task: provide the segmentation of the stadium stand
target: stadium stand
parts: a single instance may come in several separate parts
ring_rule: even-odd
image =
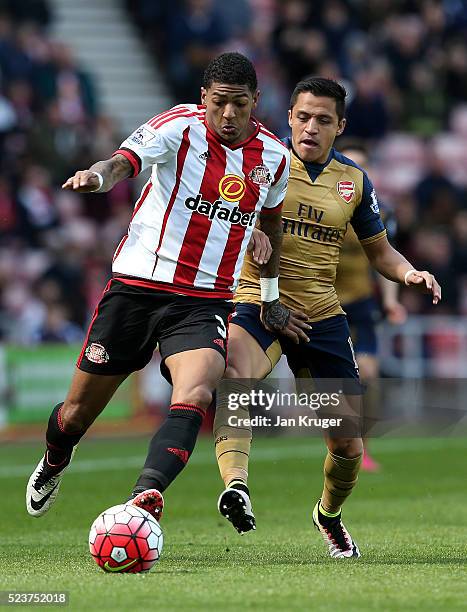
[[[263,94],[258,115],[272,129],[284,136],[287,132],[286,115],[290,88],[299,77],[312,72],[338,78],[349,90],[349,134],[367,141],[371,152],[370,173],[382,198],[393,204],[399,225],[398,245],[418,266],[431,265],[443,285],[444,299],[437,312],[448,316],[467,313],[467,174],[467,2],[424,0],[385,2],[331,0],[310,3],[303,0],[230,0],[227,6],[222,0],[133,0],[125,3],[153,62],[163,74],[175,100],[181,96],[197,101],[199,76],[205,63],[220,50],[235,49],[247,53],[257,66]],[[134,187],[127,181],[105,196],[81,195],[61,192],[60,184],[73,171],[109,154],[122,137],[114,117],[107,115],[108,101],[99,96],[94,62],[78,63],[69,46],[50,35],[66,1],[25,0],[21,2],[0,1],[0,299],[0,336],[5,342],[27,345],[43,342],[70,342],[80,338],[108,273],[111,254],[128,223]],[[410,313],[426,313],[429,305],[423,297],[402,291],[402,299]]]

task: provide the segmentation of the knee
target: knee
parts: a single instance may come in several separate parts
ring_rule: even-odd
[[[235,361],[229,361],[223,377],[225,379],[254,379],[263,378],[267,373],[263,374],[263,364],[253,363],[250,359],[245,357],[245,359],[235,359]]]
[[[359,370],[360,378],[365,381],[371,381],[377,378],[378,374],[378,363],[376,359],[372,357],[368,356],[360,356],[357,360],[359,366]]]
[[[239,369],[235,364],[231,364],[229,363],[225,371],[224,376],[225,379],[232,379],[243,378]]]
[[[328,439],[327,444],[329,451],[338,456],[348,459],[352,459],[362,455],[363,451],[363,443],[361,438],[342,438],[338,439]]]
[[[61,423],[64,431],[67,433],[74,433],[83,431],[88,428],[90,424],[87,419],[83,407],[80,402],[66,400],[60,410]]]
[[[190,388],[180,389],[174,389],[172,399],[172,403],[186,403],[195,405],[205,409],[209,407],[213,399],[213,391],[206,384],[199,384]]]

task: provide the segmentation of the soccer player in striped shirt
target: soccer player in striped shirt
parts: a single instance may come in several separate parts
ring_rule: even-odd
[[[115,251],[112,268],[113,274],[93,315],[66,399],[52,410],[46,435],[47,447],[27,485],[27,511],[34,516],[44,515],[56,498],[63,473],[70,462],[76,445],[130,373],[147,365],[158,343],[162,359],[162,371],[174,387],[168,417],[151,441],[147,458],[130,498],[159,519],[163,508],[162,492],[186,465],[194,447],[200,427],[216,385],[225,372],[228,334],[228,320],[233,310],[233,294],[257,218],[274,251],[267,263],[263,248],[254,243],[263,283],[263,320],[271,329],[282,330],[287,324],[287,332],[296,341],[305,325],[296,318],[297,328],[291,329],[289,310],[278,301],[278,263],[282,237],[281,208],[287,184],[290,156],[286,147],[251,115],[259,96],[255,71],[250,61],[239,53],[226,53],[213,60],[205,72],[200,105],[182,104],[150,120],[128,137],[110,159],[96,163],[88,170],[79,171],[65,182],[62,188],[79,192],[107,192],[118,182],[151,167],[151,174],[135,205],[128,230]]]

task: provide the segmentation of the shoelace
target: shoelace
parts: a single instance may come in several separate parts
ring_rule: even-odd
[[[34,483],[34,488],[39,491],[46,483],[50,482],[54,487],[57,479],[57,474],[51,476],[47,474],[47,471],[52,469],[46,465],[44,460],[42,466]]]
[[[351,550],[352,545],[350,536],[344,527],[340,519],[326,526],[323,525],[324,532],[323,537],[327,543],[331,542],[332,546],[330,548],[331,554],[335,552],[342,552]]]

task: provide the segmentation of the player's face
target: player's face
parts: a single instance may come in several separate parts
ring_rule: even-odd
[[[292,130],[292,141],[294,150],[303,161],[321,163],[325,162],[336,137],[342,133],[345,127],[345,118],[339,121],[336,111],[336,101],[332,98],[320,96],[316,96],[309,92],[303,92],[298,95],[296,103],[289,112],[289,124]]]
[[[206,106],[206,119],[209,127],[217,133],[222,139],[231,144],[236,144],[246,139],[253,130],[250,120],[252,111],[256,107],[259,95],[259,91],[252,93],[247,85],[236,85],[224,84],[215,82],[207,89],[201,88],[201,103]]]

